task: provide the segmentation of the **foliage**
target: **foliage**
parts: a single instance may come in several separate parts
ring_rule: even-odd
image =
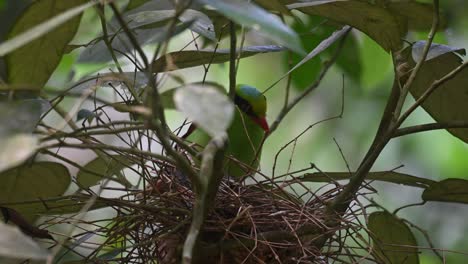
[[[353,263],[361,259],[377,263],[421,263],[420,251],[425,245],[413,233],[422,229],[403,218],[397,209],[392,213],[369,197],[378,195],[370,185],[377,181],[398,184],[397,188],[407,187],[423,190],[419,200],[410,202],[399,209],[431,202],[468,203],[468,181],[463,179],[434,180],[397,171],[371,171],[386,146],[395,138],[435,130],[446,130],[463,144],[468,143],[467,64],[464,60],[465,49],[434,43],[435,36],[451,26],[437,1],[352,0],[344,1],[245,0],[141,1],[37,0],[26,5],[0,5],[10,28],[0,31],[0,121],[0,207],[4,219],[20,229],[0,224],[0,255],[6,258],[54,261],[48,263],[83,263],[144,262],[173,263],[179,259],[184,263],[218,262],[226,254],[236,262],[267,262],[274,259],[289,262],[340,261]],[[239,161],[236,157],[224,157],[226,146],[231,143],[227,134],[236,110],[234,103],[238,72],[246,58],[254,58],[258,72],[272,61],[283,66],[284,74],[269,77],[270,87],[258,87],[265,93],[282,89],[279,104],[269,104],[278,113],[260,145],[270,144],[287,116],[298,117],[293,110],[323,83],[332,69],[341,71],[358,86],[373,78],[392,88],[384,93],[385,109],[379,118],[379,125],[372,142],[356,168],[347,172],[330,172],[319,170],[320,164],[312,164],[306,169],[290,170],[300,137],[317,124],[344,117],[346,110],[342,101],[341,114],[314,123],[280,149],[275,156],[272,173],[263,168],[257,171],[256,164],[241,164],[251,170],[245,179],[233,181],[223,173],[224,160]],[[392,58],[394,78],[390,81],[381,76],[365,76],[365,62],[359,58],[375,56],[368,45],[370,40]],[[171,118],[174,111],[208,133],[212,139],[203,150],[185,140],[186,121],[174,128]],[[286,174],[275,176],[276,160],[289,145],[293,148]],[[433,123],[406,125],[420,107],[434,119]],[[227,68],[229,85],[224,85],[211,75],[217,65]],[[88,212],[104,208],[113,213],[96,221],[87,221]],[[64,83],[55,81],[55,75],[64,69],[61,62],[73,60]],[[427,39],[406,40],[422,33],[428,33]],[[50,243],[50,251],[30,237]],[[66,232],[52,232],[59,225],[66,225]],[[83,253],[82,247],[94,245],[92,252]],[[430,239],[425,235],[430,248],[439,256]],[[104,70],[85,70],[91,65]],[[346,157],[335,140],[345,163]],[[384,71],[376,61],[376,71]]]

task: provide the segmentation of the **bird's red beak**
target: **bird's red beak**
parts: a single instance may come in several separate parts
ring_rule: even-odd
[[[253,118],[255,122],[263,128],[266,134],[270,133],[269,132],[269,126],[265,117],[256,117],[254,118]]]

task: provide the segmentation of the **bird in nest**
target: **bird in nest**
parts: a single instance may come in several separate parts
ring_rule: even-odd
[[[226,157],[224,162],[225,174],[234,179],[239,180],[246,176],[251,175],[258,169],[261,155],[261,148],[263,144],[264,138],[269,132],[269,126],[266,120],[267,102],[266,98],[257,88],[243,84],[236,87],[234,102],[236,107],[233,120],[227,131],[228,139],[228,143],[225,155]],[[199,128],[193,123],[183,137],[200,150],[208,144],[211,138],[206,132]]]

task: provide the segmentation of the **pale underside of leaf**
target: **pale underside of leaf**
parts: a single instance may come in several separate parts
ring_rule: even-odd
[[[31,238],[25,235],[17,228],[0,222],[0,256],[3,256],[12,258],[25,259],[44,260],[48,258],[49,254],[46,250],[42,248]]]
[[[198,0],[198,2],[208,5],[240,25],[246,26],[257,30],[276,43],[298,53],[304,53],[300,43],[300,39],[296,33],[286,25],[277,17],[254,4],[241,0]]]
[[[16,166],[20,164],[32,155],[36,150],[38,146],[38,140],[36,136],[28,134],[15,134],[17,135],[4,136],[0,141],[0,172]]]
[[[214,138],[224,135],[227,129],[230,125],[234,116],[234,105],[228,97],[223,93],[212,87],[200,85],[192,85],[181,89],[179,89],[175,92],[174,99],[177,109],[183,113],[207,133]]]

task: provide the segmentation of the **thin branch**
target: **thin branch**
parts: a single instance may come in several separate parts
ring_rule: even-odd
[[[229,71],[229,97],[233,100],[235,96],[236,82],[236,64],[237,50],[236,52],[237,46],[237,38],[235,28],[235,23],[231,21],[230,24],[230,50]]]
[[[122,147],[103,144],[95,144],[87,143],[75,144],[62,142],[55,144],[49,145],[39,148],[38,151],[45,150],[51,148],[68,148],[89,149],[105,151],[104,150],[110,151],[123,152],[135,155],[150,157],[173,164],[176,162],[170,158],[166,156],[157,154],[149,151],[140,150],[135,148],[128,148]]]
[[[408,115],[412,112],[411,108],[399,119],[395,123],[395,112],[398,112],[399,106],[405,101],[407,91],[409,89],[425,59],[424,55],[422,59],[418,64],[405,84],[402,91],[400,91],[399,81],[399,77],[395,76],[392,92],[388,102],[377,133],[373,143],[370,148],[355,174],[351,177],[350,181],[334,200],[329,208],[329,212],[333,218],[336,213],[343,214],[347,209],[351,201],[351,199],[359,189],[376,160],[391,138],[394,132],[401,124]],[[425,47],[425,53],[426,57],[431,42],[438,27],[439,19],[438,0],[434,0],[434,8],[433,23],[429,37],[429,46]],[[447,79],[450,74],[441,79]],[[423,94],[420,99],[424,97]]]
[[[426,59],[439,25],[439,0],[433,0],[433,17],[432,26],[425,46],[423,50],[423,54],[420,60],[416,65],[401,91],[401,96],[396,107],[394,114],[394,120],[397,120],[400,115],[402,109],[408,93]]]
[[[174,159],[178,166],[177,167],[191,179],[195,189],[199,187],[196,174],[189,162],[179,153],[173,148],[170,142],[168,129],[162,104],[159,92],[156,85],[155,77],[152,71],[152,63],[149,62],[147,57],[137,40],[122,17],[122,15],[113,2],[109,4],[122,28],[139,55],[143,61],[150,87],[148,95],[149,102],[148,103],[151,107],[153,115],[148,121],[155,131],[157,136],[160,140],[163,147],[172,158]],[[169,27],[167,38],[170,38],[177,19],[173,19],[171,24]],[[175,17],[176,18],[186,9],[182,8],[177,10]]]
[[[198,180],[201,184],[197,193],[193,212],[193,216],[191,225],[184,244],[182,264],[191,264],[197,253],[193,251],[196,247],[200,233],[206,217],[209,211],[213,207],[218,188],[224,173],[223,166],[224,162],[224,152],[226,144],[226,138],[213,138],[204,149],[203,157]]]
[[[276,119],[270,127],[270,131],[267,136],[271,135],[277,128],[287,114],[303,99],[319,86],[328,71],[334,63],[338,57],[346,39],[346,34],[340,41],[337,49],[330,60],[325,62],[323,67],[318,77],[303,93],[298,96],[290,103],[281,110]]]
[[[458,72],[459,73],[468,66],[468,61],[462,64],[440,79],[433,82],[431,86],[424,92],[408,110],[404,112],[398,120],[397,124],[397,128],[398,127],[407,119],[409,115],[425,101],[435,90],[448,81],[452,79],[457,76]]]
[[[445,129],[464,128],[468,128],[468,122],[467,120],[463,120],[461,121],[455,121],[441,122],[433,123],[418,125],[402,128],[396,130],[392,137],[394,138],[406,135],[423,132],[438,130]]]

